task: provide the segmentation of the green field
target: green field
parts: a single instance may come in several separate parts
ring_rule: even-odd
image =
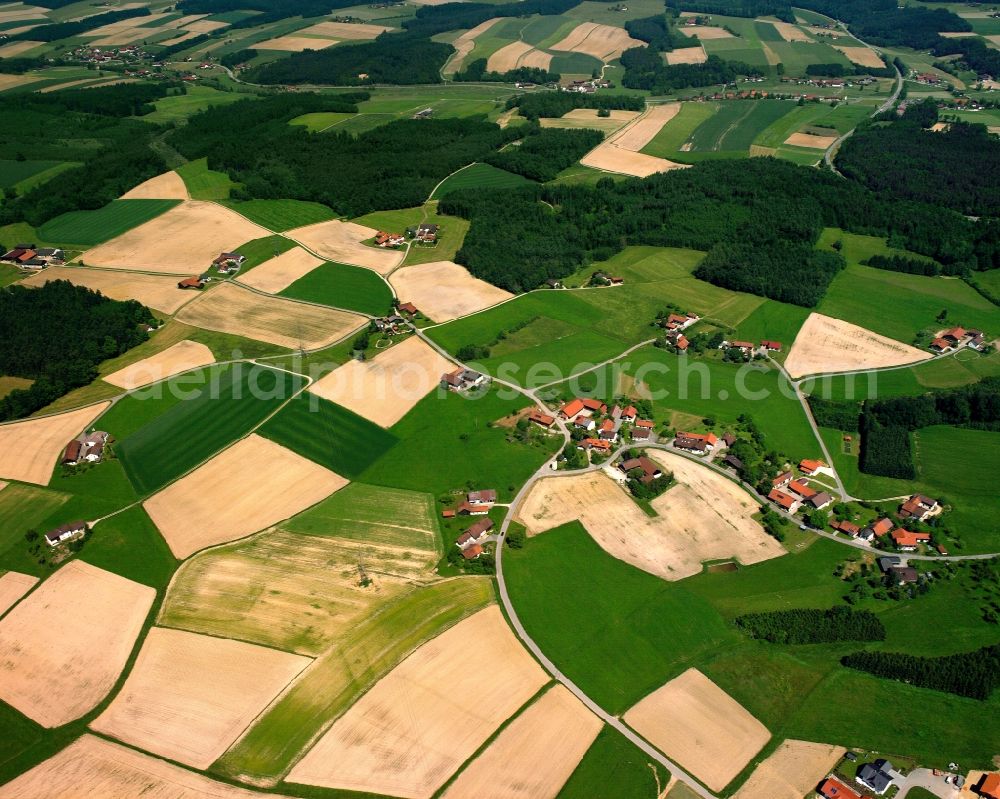
[[[96,211],[75,211],[64,213],[38,227],[38,235],[46,241],[77,245],[93,246],[114,238],[162,214],[178,204],[177,200],[116,200]]]
[[[506,189],[533,184],[528,179],[484,163],[476,163],[455,173],[444,180],[435,190],[432,195],[432,199],[437,199],[450,192],[465,189]]]
[[[196,113],[215,106],[224,105],[243,100],[252,99],[255,95],[232,92],[224,92],[205,86],[186,86],[186,94],[169,96],[154,102],[155,111],[140,118],[149,122],[157,124],[175,123],[182,124]]]
[[[745,155],[759,134],[796,107],[793,102],[777,100],[730,102],[722,104],[718,112],[695,129],[690,139],[692,147],[688,157],[697,159],[699,154],[711,153],[716,154],[726,153]]]
[[[117,451],[131,481],[140,495],[150,494],[194,468],[237,439],[245,435],[304,385],[300,377],[254,365],[237,364],[220,370],[207,370],[200,373],[203,377],[211,374],[219,378],[193,389],[191,398],[184,400],[169,396],[159,400],[142,399],[136,394],[130,395],[117,404],[101,423],[118,438]],[[118,420],[134,418],[138,405],[147,419],[145,424],[126,435],[121,434]],[[175,379],[159,386],[177,384]],[[191,387],[190,380],[180,385]]]
[[[283,236],[275,234],[270,236],[266,236],[241,245],[237,250],[246,259],[236,275],[237,279],[255,267],[295,247],[295,242]]]
[[[261,434],[345,477],[355,479],[396,444],[396,437],[390,432],[340,406],[309,393],[304,393],[293,400],[261,427]]]
[[[280,292],[280,296],[309,301],[378,316],[384,315],[391,307],[393,296],[386,282],[370,269],[337,263],[328,262],[313,270]]]
[[[6,553],[13,548],[23,549],[23,534],[29,530],[39,528],[70,499],[70,495],[38,487],[19,484],[10,484],[0,491],[0,556],[6,562]],[[46,531],[40,528],[39,532]]]
[[[611,727],[605,726],[558,795],[558,799],[591,799],[596,796],[613,796],[619,799],[646,799],[656,795],[657,781],[649,764],[650,759],[622,735]],[[661,786],[666,784],[669,779],[662,767],[657,766]]]
[[[109,518],[97,525],[80,556],[86,562],[146,585],[160,589],[165,588],[178,564],[156,527],[142,508],[137,506]]]
[[[59,161],[31,160],[22,160],[0,159],[0,189],[6,190],[29,178],[57,167],[64,163]]]
[[[708,120],[719,110],[720,104],[708,102],[685,102],[675,117],[663,127],[642,151],[646,154],[675,161],[677,155],[696,129]]]
[[[251,200],[242,202],[226,201],[222,203],[255,223],[276,232],[280,232],[332,219],[337,216],[330,208],[319,203],[287,199],[285,200]]]
[[[207,159],[204,158],[189,162],[180,167],[176,171],[182,178],[192,199],[199,200],[223,200],[229,198],[231,189],[236,185],[230,179],[228,175],[211,170],[207,167]]]
[[[355,116],[355,114],[334,112],[316,112],[304,114],[291,120],[288,124],[303,126],[310,132],[321,132],[334,127],[340,123]]]

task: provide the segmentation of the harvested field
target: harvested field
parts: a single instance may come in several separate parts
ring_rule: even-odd
[[[291,52],[301,52],[307,50],[321,50],[336,44],[337,40],[288,35],[279,37],[255,44],[255,49]]]
[[[880,57],[872,50],[866,47],[862,47],[831,45],[836,49],[843,53],[852,63],[865,67],[874,68],[884,68],[885,65]]]
[[[696,669],[691,668],[650,694],[626,712],[622,719],[668,756],[676,761],[714,791],[720,791],[739,773],[770,738],[767,728],[713,682]]]
[[[697,64],[704,63],[707,59],[707,55],[703,47],[687,47],[678,49],[664,54],[667,64],[671,65],[684,64]]]
[[[0,574],[0,617],[29,591],[38,581],[37,577],[12,571]]]
[[[238,278],[240,283],[268,293],[278,293],[325,262],[300,247],[293,248],[261,264]]]
[[[413,799],[428,799],[504,720],[508,718],[546,683],[549,678],[523,649],[507,625],[499,608],[493,605],[464,620],[422,646],[376,684],[327,731],[288,775],[289,782],[391,795]],[[472,675],[479,675],[474,688],[464,689]]]
[[[623,28],[589,22],[584,22],[577,26],[562,40],[551,46],[552,50],[587,54],[608,63],[620,57],[623,51],[635,47],[644,47],[645,43],[631,38]]]
[[[610,111],[609,117],[597,117],[597,109],[575,109],[558,118],[541,118],[539,122],[543,128],[555,128],[574,129],[587,128],[599,130],[608,135],[616,131],[636,117],[639,112],[619,110]]]
[[[22,281],[20,285],[41,286],[52,280],[66,280],[76,285],[81,285],[100,292],[110,298],[120,300],[134,299],[151,308],[170,314],[175,313],[180,307],[194,299],[195,293],[178,289],[176,278],[170,277],[106,270],[98,270],[76,267],[50,266],[41,272]]]
[[[476,38],[485,32],[502,19],[497,17],[488,20],[464,32],[456,38],[452,45],[456,51],[443,69],[444,74],[454,74],[462,69],[465,59],[474,48]]]
[[[389,280],[402,302],[413,302],[420,311],[435,322],[441,323],[474,313],[509,299],[514,295],[473,276],[463,267],[450,261],[440,261],[406,267],[393,273]]]
[[[0,74],[0,92],[6,91],[12,88],[36,82],[42,79],[40,76],[8,74]]]
[[[132,670],[120,692],[104,712],[90,724],[92,729],[172,760],[203,769],[218,759],[270,702],[312,661],[308,658],[241,642],[153,626],[149,632]]]
[[[87,428],[111,403],[105,402],[61,414],[0,425],[0,477],[41,485],[48,485],[56,462],[69,441]]]
[[[932,354],[841,320],[815,313],[811,313],[798,333],[784,365],[790,376],[796,378],[806,375],[877,368],[902,365],[930,359]]]
[[[134,799],[139,796],[149,799],[255,799],[261,794],[213,780],[170,763],[88,734],[81,737],[53,756],[0,788],[0,799],[36,799],[41,796],[67,798],[84,796],[106,799]],[[274,793],[275,799],[288,799]]]
[[[384,275],[389,273],[401,263],[405,254],[399,251],[366,246],[362,242],[375,236],[376,230],[356,223],[332,220],[288,231],[285,235],[298,242],[318,255],[328,260],[370,268]]]
[[[562,685],[556,685],[512,722],[482,754],[472,761],[443,795],[444,799],[478,799],[487,795],[493,799],[552,799],[557,795],[601,730],[603,723]]]
[[[393,28],[371,24],[328,22],[321,22],[296,32],[305,36],[315,36],[339,40],[369,40],[377,38],[382,33],[393,30]]]
[[[218,21],[209,20],[205,19],[190,23],[184,26],[184,30],[200,34],[210,33],[223,28],[228,27],[229,23]]]
[[[234,334],[292,349],[316,349],[327,346],[343,338],[363,323],[364,318],[355,314],[281,298],[264,296],[232,283],[228,282],[208,291],[196,300],[183,308],[176,318],[184,323],[211,330]]]
[[[132,269],[188,276],[204,272],[221,252],[235,250],[244,243],[270,235],[270,231],[249,221],[229,209],[215,203],[200,201],[187,201],[120,236],[83,253],[80,260],[88,265],[118,269]]]
[[[144,507],[163,535],[175,556],[182,560],[202,548],[238,539],[282,521],[313,505],[346,485],[347,480],[267,439],[251,434],[146,501]]]
[[[0,58],[11,58],[16,57],[43,44],[43,42],[33,41],[14,41],[0,47]]]
[[[685,35],[702,40],[733,38],[732,34],[723,28],[712,26],[682,26],[678,29]]]
[[[158,42],[159,45],[170,47],[197,37],[200,34],[188,31],[183,33],[181,35],[171,39]]]
[[[487,62],[487,67],[489,71],[502,73],[522,67],[533,67],[548,70],[553,56],[537,49],[533,46],[523,41],[515,41],[499,49],[490,56]]]
[[[5,675],[0,684],[0,698],[43,726],[57,727],[79,718],[93,709],[112,689],[127,661],[155,597],[156,590],[74,559],[58,570],[0,621],[0,671]]]
[[[344,407],[383,427],[390,427],[400,420],[421,399],[440,384],[441,375],[454,369],[454,364],[416,336],[411,337],[367,361],[350,360],[312,385],[307,391]]]
[[[785,740],[778,749],[759,765],[735,795],[733,799],[799,799],[811,792],[839,761],[845,751],[844,747],[796,740]]]
[[[799,26],[785,22],[777,21],[770,22],[786,42],[813,42],[812,38],[807,35]]]
[[[139,185],[122,195],[121,199],[168,199],[189,200],[190,196],[182,179],[176,172],[170,171],[150,179]]]
[[[176,374],[214,363],[215,358],[211,350],[204,344],[185,339],[154,355],[139,361],[104,377],[104,381],[127,390],[159,381]]]
[[[675,117],[681,108],[681,103],[666,103],[652,106],[633,123],[619,133],[612,140],[617,147],[634,152],[639,152],[658,134],[661,129]]]
[[[666,580],[678,580],[699,573],[705,560],[719,560],[733,557],[747,565],[783,555],[785,550],[751,518],[759,506],[734,483],[707,468],[671,453],[651,452],[649,456],[660,463],[665,471],[673,471],[678,483],[651,503],[659,515],[652,518],[646,515],[623,489],[602,472],[544,479],[533,487],[519,513],[519,518],[531,534],[538,534],[578,518],[596,542],[611,555]]]
[[[582,158],[580,163],[593,168],[640,177],[646,177],[653,174],[687,166],[637,152],[654,138],[663,126],[679,113],[680,103],[669,103],[664,105],[650,106],[633,121],[611,136]]]
[[[838,137],[835,135],[825,136],[798,132],[792,134],[786,139],[784,143],[789,145],[816,149],[825,150],[835,143]]]

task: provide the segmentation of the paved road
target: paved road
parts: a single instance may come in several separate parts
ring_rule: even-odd
[[[924,788],[942,799],[957,799],[961,792],[953,786],[944,782],[944,776],[935,776],[930,769],[914,769],[911,773],[901,780],[895,781],[899,788],[895,799],[904,799],[911,789],[915,787]]]

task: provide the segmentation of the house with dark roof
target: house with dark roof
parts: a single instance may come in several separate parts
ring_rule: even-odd
[[[919,582],[919,575],[915,568],[908,566],[895,566],[888,571],[893,578],[899,585],[912,584]]]
[[[674,447],[700,455],[704,455],[709,453],[714,449],[718,442],[717,438],[713,433],[701,434],[682,432],[678,432],[673,442]]]
[[[899,556],[891,555],[887,556],[881,556],[876,559],[878,566],[883,573],[888,573],[890,569],[901,565],[902,561]]]
[[[772,480],[772,486],[775,488],[782,488],[788,485],[793,480],[793,474],[789,471],[780,474]]]
[[[628,475],[636,470],[642,470],[642,475],[638,477],[641,483],[648,483],[662,476],[662,472],[656,463],[645,456],[623,460],[619,463],[618,467],[621,472]]]
[[[496,502],[497,494],[496,490],[490,489],[472,491],[467,494],[467,502],[475,504],[483,504],[492,505]]]
[[[72,439],[67,445],[64,451],[61,461],[62,465],[77,465],[81,457],[83,446],[82,442],[77,439]]]
[[[817,510],[823,509],[832,503],[833,499],[832,495],[827,492],[824,491],[815,493],[807,500],[812,507]]]
[[[442,387],[458,392],[468,390],[482,385],[488,382],[489,378],[482,374],[470,369],[459,367],[453,371],[442,375],[441,380]]]
[[[727,465],[730,466],[737,471],[741,471],[744,467],[744,463],[736,456],[727,454],[722,461]]]
[[[937,515],[942,511],[942,507],[936,500],[919,494],[915,494],[908,499],[901,505],[898,516],[903,519],[917,519],[919,522]]]
[[[493,521],[487,517],[478,521],[464,531],[456,540],[456,544],[460,549],[464,550],[482,541],[488,536],[494,525]]]
[[[57,527],[45,533],[44,537],[50,547],[54,547],[65,542],[83,537],[87,531],[87,523],[84,521],[75,521]]]
[[[877,759],[873,763],[861,765],[856,776],[856,782],[879,795],[884,794],[892,783],[894,777],[892,773],[892,764],[884,759]]]

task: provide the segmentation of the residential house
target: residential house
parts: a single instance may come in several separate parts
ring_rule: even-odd
[[[395,314],[385,317],[375,318],[372,322],[378,331],[391,335],[395,335],[407,331],[403,317]]]
[[[441,385],[449,390],[456,391],[462,391],[478,387],[488,382],[488,377],[473,370],[467,369],[463,367],[459,367],[452,372],[442,375],[441,381]]]
[[[902,565],[902,560],[899,556],[891,555],[886,556],[881,556],[876,559],[877,564],[880,570],[884,573],[889,573],[891,569]]]
[[[563,419],[568,419],[577,417],[584,409],[583,401],[579,399],[574,399],[565,405],[560,409],[559,414]]]
[[[940,353],[943,353],[951,350],[952,346],[947,339],[939,337],[932,340],[929,346],[932,349]]]
[[[967,344],[968,347],[977,351],[981,351],[985,346],[985,338],[983,332],[976,330],[968,331],[970,338]]]
[[[613,419],[608,418],[600,425],[599,436],[602,440],[613,442],[617,441],[620,423],[616,423]]]
[[[456,514],[462,516],[476,516],[489,514],[490,505],[476,503],[472,503],[465,501],[456,508]]]
[[[418,310],[414,304],[410,302],[401,303],[397,306],[397,310],[401,313],[404,313],[411,316],[418,314]]]
[[[202,289],[206,282],[200,277],[194,276],[180,280],[177,285],[179,289]]]
[[[662,476],[662,472],[655,462],[644,456],[638,457],[621,461],[618,466],[619,470],[627,475],[632,472],[638,469],[642,471],[642,475],[638,479],[643,483],[648,483]]]
[[[816,493],[807,500],[812,507],[817,510],[821,510],[829,505],[833,502],[833,496],[827,492],[824,491]]]
[[[680,314],[670,313],[666,319],[661,321],[661,325],[670,331],[680,331],[689,327],[698,321],[700,317],[694,313]]]
[[[466,497],[467,501],[474,504],[483,504],[492,506],[497,500],[497,491],[489,488],[484,490],[478,490],[469,492]]]
[[[836,779],[828,778],[821,783],[818,789],[818,793],[826,799],[863,799],[860,795]]]
[[[915,551],[921,543],[929,543],[931,538],[929,533],[909,531],[902,528],[897,528],[891,532],[891,537],[896,546],[903,551]]]
[[[442,518],[455,518],[457,512],[453,509],[446,509],[442,511]]]
[[[804,482],[800,480],[794,480],[788,483],[787,488],[799,495],[804,499],[809,499],[813,497],[817,494],[817,491],[809,486]]]
[[[750,356],[753,352],[755,348],[753,344],[747,341],[729,341],[723,343],[723,348],[728,349],[736,348],[742,352],[744,356]]]
[[[902,504],[899,511],[900,518],[907,519],[914,519],[918,521],[922,521],[937,515],[942,511],[942,506],[935,500],[920,494],[915,494]]]
[[[914,584],[919,581],[919,575],[915,568],[908,566],[897,566],[891,568],[889,572],[891,576],[899,585]]]
[[[654,437],[652,429],[648,428],[637,427],[632,431],[631,436],[633,440],[637,442],[652,441]]]
[[[439,233],[440,228],[437,224],[427,223],[421,223],[416,230],[416,238],[422,242],[427,243],[436,243]]]
[[[942,332],[940,337],[951,344],[952,346],[956,346],[966,338],[967,332],[964,328],[956,327]]]
[[[94,431],[83,438],[83,445],[85,452],[84,459],[91,463],[98,462],[102,459],[105,446],[110,436],[108,432],[102,431]]]
[[[83,537],[86,533],[88,524],[84,521],[75,521],[57,527],[45,533],[45,539],[49,546],[54,547],[61,543]]]
[[[818,472],[822,468],[826,467],[825,461],[817,460],[805,459],[799,462],[799,469],[806,475],[811,476]]]
[[[793,477],[792,472],[788,471],[780,474],[772,480],[772,486],[776,488],[782,488],[788,485],[792,481]]]
[[[597,425],[595,421],[591,416],[584,414],[579,414],[573,421],[573,425],[576,429],[580,429],[585,431],[590,432],[596,429]]]
[[[668,332],[666,337],[667,341],[674,346],[678,350],[682,352],[686,352],[690,345],[689,341],[683,334],[678,331]]]
[[[562,282],[553,278],[551,278],[545,281],[545,285],[552,289],[559,289],[563,288]]]
[[[584,451],[588,451],[593,450],[604,453],[609,453],[612,449],[612,443],[611,441],[594,438],[587,438],[578,443],[577,448]]]
[[[698,455],[704,455],[710,453],[715,447],[717,443],[717,438],[713,433],[703,434],[699,434],[682,432],[678,432],[676,437],[673,442],[673,446],[679,449],[686,450]]]
[[[830,524],[834,529],[851,536],[857,538],[862,529],[857,525],[848,521],[835,521]]]
[[[476,522],[461,534],[456,540],[456,545],[463,550],[482,541],[488,536],[494,525],[493,521],[487,517]]]
[[[246,260],[244,256],[238,253],[233,253],[223,252],[213,262],[213,266],[215,266],[220,274],[228,274],[232,272],[237,272]]]
[[[884,794],[893,781],[892,764],[884,759],[877,759],[873,763],[861,765],[856,777],[856,782],[880,795]]]
[[[894,525],[893,521],[887,518],[883,518],[865,527],[859,532],[858,537],[861,540],[871,542],[877,537],[887,534],[893,529]]]
[[[975,793],[988,799],[1000,799],[1000,773],[995,772],[984,775],[974,788]]]
[[[781,352],[782,348],[781,342],[770,340],[763,340],[761,343],[762,348],[770,352]]]
[[[794,497],[776,488],[772,488],[768,495],[768,499],[777,504],[789,513],[794,513],[800,506],[800,502]]]
[[[556,419],[552,416],[544,414],[537,410],[532,410],[527,417],[529,421],[547,429],[551,428],[555,423]]]
[[[652,430],[654,426],[654,422],[651,420],[637,419],[634,424],[635,428],[640,429]]]
[[[633,406],[628,406],[621,412],[621,420],[626,423],[635,423],[637,416],[637,409]]]
[[[82,440],[74,439],[69,442],[64,451],[61,463],[65,465],[71,465],[76,466],[80,459],[83,447]]]
[[[462,550],[462,555],[465,560],[475,560],[483,554],[483,547],[479,544],[474,544]]]

